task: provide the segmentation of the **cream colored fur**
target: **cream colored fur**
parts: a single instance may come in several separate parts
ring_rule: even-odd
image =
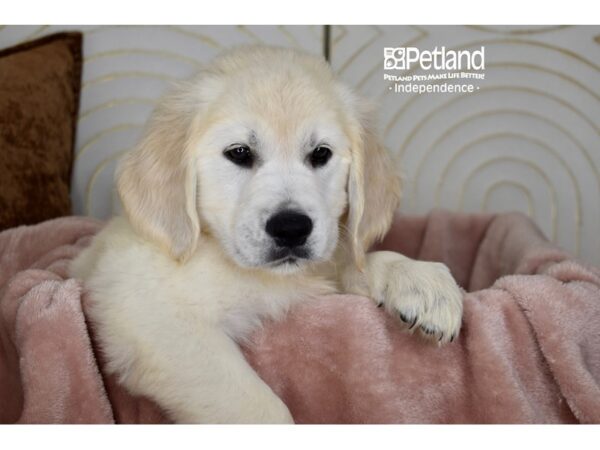
[[[262,47],[248,47],[231,51],[216,60],[196,77],[178,86],[157,108],[138,147],[124,157],[117,172],[117,185],[126,216],[113,219],[72,264],[71,275],[83,279],[91,298],[89,314],[109,368],[131,392],[152,398],[179,423],[292,423],[292,417],[284,404],[247,364],[236,343],[259,325],[263,318],[281,318],[292,304],[306,297],[341,291],[366,295],[406,322],[405,326],[443,343],[454,338],[459,331],[462,313],[462,294],[446,268],[442,264],[414,261],[393,252],[366,253],[370,246],[387,232],[399,200],[400,184],[391,160],[377,136],[370,107],[354,93],[336,81],[324,60],[297,51]],[[308,213],[315,224],[309,239],[310,257],[295,264],[269,265],[264,248],[271,244],[263,229],[266,217],[289,204]],[[261,158],[253,169],[239,168],[222,156],[226,146],[249,141]],[[306,156],[318,142],[326,142],[334,154],[326,165],[317,169],[306,164]]]

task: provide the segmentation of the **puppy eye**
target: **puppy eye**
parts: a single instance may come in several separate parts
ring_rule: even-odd
[[[238,145],[225,151],[224,152],[225,157],[235,164],[244,167],[248,168],[252,166],[254,161],[254,156],[249,147],[244,145]]]
[[[316,168],[323,166],[328,162],[332,155],[331,149],[326,146],[322,145],[317,147],[310,153],[309,158],[311,165]]]

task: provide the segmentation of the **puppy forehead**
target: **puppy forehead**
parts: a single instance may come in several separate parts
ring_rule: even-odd
[[[317,107],[303,105],[302,102],[288,103],[289,107],[282,108],[282,102],[278,99],[254,102],[248,98],[242,99],[232,96],[226,100],[219,101],[215,107],[211,130],[211,137],[221,145],[227,145],[237,143],[243,143],[255,148],[263,146],[282,145],[288,148],[295,148],[314,145],[324,142],[341,148],[345,146],[347,140],[343,119],[338,113],[335,106],[321,105]]]
[[[270,113],[280,116],[293,114],[299,118],[309,116],[316,113],[334,110],[340,107],[333,80],[306,70],[301,66],[289,67],[255,66],[227,75],[223,80],[223,95],[220,100],[231,105],[242,106],[253,114]]]
[[[245,144],[257,151],[263,157],[273,154],[290,155],[298,153],[305,153],[320,145],[327,145],[335,149],[341,156],[349,152],[349,138],[345,135],[343,127],[334,120],[326,116],[313,116],[309,118],[295,118],[288,116],[287,121],[283,126],[277,121],[268,115],[251,115],[243,114],[239,110],[224,120],[217,123],[210,134],[213,148],[219,149],[234,144]]]
[[[291,101],[274,96],[268,99],[260,98],[255,101],[251,98],[242,102],[234,101],[229,104],[223,104],[221,111],[224,120],[220,122],[229,130],[220,133],[237,139],[255,148],[259,148],[263,146],[282,146],[291,150],[314,146],[324,142],[341,148],[346,146],[347,139],[343,120],[338,113],[335,105],[320,104],[318,106],[298,98]]]
[[[283,54],[285,63],[281,63],[282,52],[269,53],[262,56],[261,64],[256,64],[237,55],[231,66],[222,71],[219,80],[219,95],[209,100],[214,121],[213,135],[221,146],[242,142],[265,152],[272,151],[294,153],[325,142],[343,151],[348,145],[346,109],[327,66],[309,67],[304,64],[293,64],[287,52]]]

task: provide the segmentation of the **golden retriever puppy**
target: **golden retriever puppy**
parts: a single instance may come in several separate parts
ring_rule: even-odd
[[[324,59],[294,50],[264,47],[243,47],[224,54],[191,80],[182,83],[158,105],[139,145],[122,159],[115,178],[125,214],[112,220],[70,266],[72,275],[83,280],[91,298],[89,313],[110,372],[131,392],[154,399],[178,423],[292,423],[292,418],[286,406],[247,364],[236,342],[258,326],[263,318],[280,318],[292,304],[310,296],[345,291],[369,296],[406,326],[442,343],[453,339],[459,331],[462,313],[462,294],[446,267],[438,263],[415,261],[393,252],[366,252],[387,231],[399,201],[400,183],[393,164],[377,136],[369,107],[353,92],[338,82]]]

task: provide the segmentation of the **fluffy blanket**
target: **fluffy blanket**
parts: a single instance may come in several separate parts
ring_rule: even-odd
[[[381,248],[394,249],[414,258],[445,262],[467,292],[461,338],[441,348],[401,331],[396,321],[366,298],[348,295],[335,295],[308,301],[293,310],[284,322],[266,324],[244,348],[247,358],[263,379],[286,401],[297,423],[600,423],[600,270],[580,263],[548,242],[528,219],[518,214],[475,216],[436,211],[425,217],[398,217]],[[87,218],[62,218],[29,227],[21,227],[0,233],[0,423],[158,423],[169,421],[149,400],[131,397],[112,378],[102,375],[102,363],[85,320],[85,294],[79,281],[66,278],[68,262],[84,247],[103,224]]]

